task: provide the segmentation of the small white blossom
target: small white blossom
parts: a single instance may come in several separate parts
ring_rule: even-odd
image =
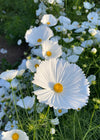
[[[0,53],[5,54],[7,53],[7,50],[3,48],[1,48],[0,51]]]
[[[31,109],[34,104],[35,98],[35,96],[31,97],[30,96],[26,96],[24,99],[20,99],[17,103],[17,105],[25,109]]]
[[[97,50],[96,48],[92,48],[91,53],[96,54]]]
[[[89,84],[91,85],[93,81],[96,81],[96,76],[95,75],[91,75],[87,77]]]
[[[53,128],[50,129],[50,134],[53,134],[51,135],[55,134],[55,129]]]
[[[56,118],[51,120],[51,124],[56,125],[60,124],[59,123],[59,120],[56,116]]]
[[[22,40],[20,38],[17,42],[17,45],[21,45],[22,44]]]

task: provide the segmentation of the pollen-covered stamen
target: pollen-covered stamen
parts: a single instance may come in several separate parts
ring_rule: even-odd
[[[50,22],[47,22],[47,25],[50,25]]]
[[[40,38],[36,41],[40,43],[41,41],[42,43],[42,39]]]
[[[58,27],[58,31],[59,30],[62,28]]]
[[[15,125],[11,125],[12,129],[14,126]]]
[[[90,18],[93,19],[93,17]]]
[[[58,83],[56,83],[53,88],[55,92],[60,93],[63,91],[63,87],[62,84]]]
[[[60,113],[62,113],[62,110],[60,109],[57,111]]]
[[[47,51],[46,54],[49,58],[52,54],[50,51]]]
[[[14,133],[12,136],[12,140],[18,140],[19,138],[19,137],[18,133]]]
[[[39,64],[35,64],[35,68],[39,67]]]

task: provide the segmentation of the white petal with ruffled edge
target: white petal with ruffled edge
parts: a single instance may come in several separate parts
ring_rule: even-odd
[[[70,64],[64,60],[60,59],[62,60],[50,59],[52,60],[42,62],[38,68],[37,67],[37,72],[34,77],[33,83],[43,88],[44,89],[41,89],[33,92],[36,94],[39,101],[40,102],[48,104],[51,108],[52,106],[56,109],[58,108],[67,109],[77,109],[83,107],[88,101],[89,91],[89,87],[88,82],[85,76],[80,68],[75,64]],[[57,93],[53,88],[56,83],[60,83],[63,87],[63,91],[61,93]]]

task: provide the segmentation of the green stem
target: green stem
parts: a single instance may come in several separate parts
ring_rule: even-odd
[[[80,130],[80,134],[83,139],[83,137],[82,130],[80,122],[78,116],[77,111],[76,113],[78,122]]]
[[[13,88],[11,84],[13,98],[14,104],[16,115],[20,125],[22,130],[23,130],[23,127],[20,120],[17,110],[16,104],[14,96]]]
[[[29,118],[27,111],[27,108],[26,110],[25,105],[23,100],[22,98],[22,100],[24,107],[27,117]],[[21,90],[20,83],[19,81],[19,86],[20,88],[19,89],[22,96],[23,99],[23,95]]]
[[[92,121],[94,116],[95,110],[96,109],[94,109],[92,114],[89,126],[89,130],[91,127]]]
[[[91,129],[91,126],[94,115],[95,111],[95,108],[94,110],[91,117],[89,127],[87,133],[86,131],[84,138],[83,136],[83,140],[85,140],[85,138],[86,138],[88,133],[94,129],[95,127]]]
[[[73,125],[73,132],[74,140],[75,140],[75,119],[76,111],[74,112]]]
[[[34,128],[33,139],[34,140],[35,140],[35,132],[36,130]]]

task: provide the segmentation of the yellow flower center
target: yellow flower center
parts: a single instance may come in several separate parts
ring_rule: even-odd
[[[47,22],[47,25],[50,25],[50,22]]]
[[[12,140],[18,140],[19,138],[19,137],[18,133],[14,133],[12,136]]]
[[[53,88],[55,92],[60,93],[63,91],[63,87],[62,84],[58,83],[56,83]]]
[[[39,64],[35,64],[35,68],[39,67]]]
[[[11,125],[12,129],[14,126],[15,125]]]
[[[80,108],[77,109],[80,110]]]
[[[62,28],[58,27],[58,31],[59,30]]]
[[[93,17],[90,18],[93,19]]]
[[[52,54],[49,50],[48,52],[47,50],[46,55],[50,57]]]
[[[36,41],[40,43],[41,41],[42,43],[42,39],[40,38]]]
[[[60,109],[57,111],[60,113],[62,113],[62,110]]]

